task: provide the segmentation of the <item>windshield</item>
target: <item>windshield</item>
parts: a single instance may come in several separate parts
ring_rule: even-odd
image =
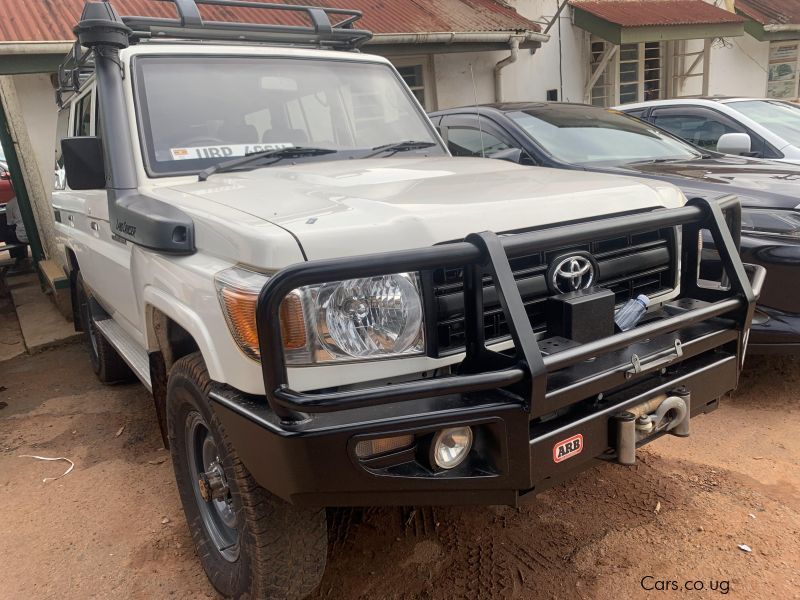
[[[616,165],[644,161],[697,158],[701,155],[689,146],[638,120],[615,111],[575,105],[549,105],[545,108],[508,112],[508,116],[527,132],[545,151],[558,160],[571,164],[584,165],[597,164]]]
[[[790,144],[800,147],[800,108],[785,103],[755,100],[751,101],[730,102],[730,106],[782,138]]]
[[[391,68],[383,64],[348,61],[245,57],[140,57],[135,61],[137,106],[147,166],[153,175],[193,173],[230,158],[266,150],[293,147],[325,148],[337,151],[318,158],[301,158],[296,160],[326,160],[364,155],[377,146],[409,140],[435,143],[436,147],[419,152],[443,152],[426,118],[412,101],[411,95]]]

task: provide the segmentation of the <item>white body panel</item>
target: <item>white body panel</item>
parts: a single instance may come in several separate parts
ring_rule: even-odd
[[[304,260],[303,251],[310,260],[407,249],[460,239],[470,233],[486,230],[504,232],[659,207],[676,208],[686,200],[680,191],[670,184],[625,177],[526,167],[491,159],[396,157],[361,160],[318,160],[294,165],[287,163],[245,172],[214,175],[203,183],[195,177],[148,178],[143,164],[129,76],[125,84],[140,192],[177,206],[194,220],[197,252],[190,256],[167,256],[112,238],[104,192],[63,192],[54,193],[52,204],[62,212],[62,223],[56,224],[61,244],[73,250],[87,282],[106,311],[150,352],[158,347],[148,316],[148,306],[159,309],[191,334],[200,348],[212,379],[256,395],[264,392],[260,365],[237,348],[223,316],[214,283],[214,274],[233,265],[244,265],[267,273]],[[289,369],[290,383],[298,391],[411,376],[461,361],[462,354],[442,359],[418,357]],[[305,56],[386,63],[385,59],[365,55],[276,48],[152,44],[133,47],[122,53],[123,63],[138,54],[221,54]]]

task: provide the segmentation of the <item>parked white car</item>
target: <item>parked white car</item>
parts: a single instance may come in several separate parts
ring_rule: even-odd
[[[665,433],[688,436],[690,417],[707,412],[737,383],[763,269],[743,267],[723,210],[737,223],[737,199],[691,202],[672,184],[608,175],[528,168],[500,160],[453,158],[398,73],[386,59],[351,51],[371,35],[352,27],[358,12],[286,5],[310,19],[307,27],[204,22],[193,0],[176,1],[181,20],[118,16],[107,2],[88,2],[76,29],[80,44],[59,71],[59,169],[65,184],[52,195],[56,226],[72,288],[77,327],[84,329],[94,370],[103,382],[126,380],[133,372],[151,391],[197,554],[214,586],[227,598],[299,598],[314,590],[326,565],[326,506],[487,503],[513,504],[604,460],[633,464],[637,447]],[[730,286],[698,286],[699,230],[712,230]],[[614,308],[643,293],[650,306],[640,326],[615,332]]]
[[[727,154],[743,155],[791,163],[800,164],[800,105],[777,99],[720,97],[664,100],[627,104],[617,107],[621,111],[651,123],[699,147]]]

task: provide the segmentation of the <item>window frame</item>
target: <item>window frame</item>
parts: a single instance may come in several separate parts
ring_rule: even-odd
[[[639,42],[627,44],[621,44],[614,58],[616,65],[617,80],[615,88],[616,100],[615,105],[623,104],[621,97],[621,85],[637,85],[636,99],[625,103],[632,103],[666,99],[665,89],[666,79],[665,75],[664,62],[666,50],[666,43],[659,41]],[[647,61],[653,59],[647,59],[648,44],[658,44],[658,65],[659,77],[658,97],[652,98],[644,98],[647,91],[645,87],[648,82],[657,80],[647,78]],[[636,81],[622,83],[621,78],[621,66],[622,62],[629,63],[636,62]],[[637,57],[634,62],[630,60],[622,61],[623,46],[637,46]]]
[[[398,70],[403,67],[421,67],[423,81],[421,89],[423,93],[424,101],[421,105],[426,112],[432,112],[438,109],[438,100],[436,90],[436,82],[434,66],[434,62],[430,55],[416,55],[412,56],[405,56],[389,57],[390,61],[397,71],[403,81],[405,81]],[[416,99],[416,94],[413,94],[414,87],[412,93]]]
[[[636,99],[625,103],[642,102],[652,100],[661,100],[669,98],[666,73],[668,48],[666,42],[657,40],[622,44],[614,44],[597,36],[590,35],[588,42],[588,72],[590,76],[601,55],[611,46],[616,46],[617,50],[606,66],[595,84],[589,91],[588,104],[606,108],[622,104],[621,95],[621,86],[626,85],[636,85]],[[645,85],[654,79],[646,79],[647,69],[647,53],[649,44],[658,44],[659,52],[658,56],[659,84],[657,98],[645,98],[646,91]],[[636,80],[623,83],[621,69],[623,63],[627,64],[634,63],[636,67]],[[622,60],[622,54],[625,46],[636,46],[638,57],[634,60]],[[595,96],[594,92],[599,87],[606,89],[606,96]],[[593,46],[598,43],[603,43],[603,51],[598,54],[593,50]],[[601,104],[594,103],[596,98],[606,102]]]

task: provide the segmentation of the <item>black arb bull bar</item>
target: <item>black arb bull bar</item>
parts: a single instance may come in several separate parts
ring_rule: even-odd
[[[256,308],[267,402],[216,383],[209,396],[242,460],[258,483],[288,501],[312,506],[347,506],[415,504],[516,504],[523,495],[541,491],[604,459],[630,464],[637,447],[665,433],[660,428],[644,435],[623,418],[647,418],[676,404],[687,417],[714,409],[718,397],[735,387],[744,356],[746,339],[764,272],[763,267],[744,267],[736,251],[741,208],[735,197],[717,201],[693,200],[685,207],[592,221],[503,237],[490,233],[471,234],[464,242],[368,256],[309,262],[290,266],[274,275],[263,288]],[[285,295],[302,286],[402,272],[431,270],[444,267],[464,268],[466,356],[453,375],[356,389],[303,393],[290,389],[283,350],[279,313]],[[648,232],[682,225],[682,301],[688,305],[660,313],[632,330],[582,344],[569,344],[558,353],[543,353],[525,310],[508,259],[619,235]],[[474,429],[475,455],[450,472],[435,472],[423,453],[435,431],[465,424]],[[514,349],[500,354],[486,348],[483,324],[483,275],[491,276],[511,333]],[[712,232],[728,285],[709,288],[697,285],[698,237],[704,228]],[[362,460],[356,453],[361,440],[411,433],[420,443],[406,451]],[[669,432],[686,435],[688,420]],[[565,462],[555,455],[562,449],[571,453]],[[644,360],[632,363],[636,350]],[[684,402],[677,396],[688,391]]]
[[[463,242],[418,249],[338,259],[313,261],[290,266],[274,275],[262,289],[256,309],[266,394],[270,406],[286,425],[307,420],[307,413],[324,413],[453,394],[473,393],[500,388],[512,389],[530,409],[546,393],[548,374],[647,339],[723,315],[731,316],[740,332],[738,353],[740,368],[757,298],[764,276],[763,268],[743,265],[737,253],[742,211],[738,199],[732,196],[716,200],[692,199],[685,207],[599,220],[502,237],[490,232],[471,234]],[[319,393],[301,393],[290,389],[281,341],[280,304],[288,294],[299,287],[349,279],[446,267],[464,267],[466,357],[456,375],[354,390]],[[683,225],[681,256],[681,296],[705,301],[703,306],[599,340],[579,345],[544,357],[534,334],[508,260],[560,247],[618,235],[638,233]],[[487,272],[492,278],[515,348],[513,356],[490,351],[485,346],[483,316],[483,275]],[[699,286],[697,275],[699,231],[710,230],[720,257],[727,289]]]

